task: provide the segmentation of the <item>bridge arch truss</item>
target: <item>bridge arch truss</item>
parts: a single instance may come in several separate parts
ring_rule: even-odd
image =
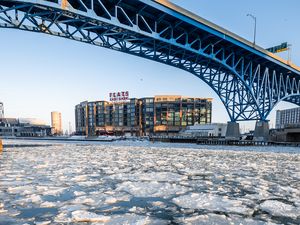
[[[192,15],[187,17],[184,10],[179,12],[158,1],[142,0],[24,0],[0,0],[0,27],[18,29],[28,31],[48,34],[115,50],[152,60],[182,69],[193,74],[198,77],[210,86],[220,98],[224,105],[232,122],[252,120],[266,120],[272,109],[281,101],[285,101],[300,105],[300,71],[261,51],[257,47],[237,38],[228,31],[224,31],[204,20],[200,21]]]

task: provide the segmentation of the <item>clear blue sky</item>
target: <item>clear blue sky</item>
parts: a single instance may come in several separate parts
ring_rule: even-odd
[[[64,129],[68,129],[68,123],[71,122],[74,130],[74,106],[84,100],[99,100],[108,99],[108,93],[113,91],[126,90],[130,91],[131,97],[138,97],[151,96],[159,94],[175,94],[199,97],[213,97],[213,122],[226,122],[228,117],[223,106],[213,91],[199,79],[183,71],[171,67],[121,53],[77,42],[51,36],[15,30],[0,29],[0,60],[1,64],[0,101],[4,101],[6,117],[29,117],[43,119],[50,125],[50,111],[62,111]],[[300,0],[253,0],[249,1],[233,0],[187,0],[183,1],[175,0],[173,2],[251,41],[253,40],[253,20],[245,15],[250,13],[256,16],[258,21],[257,36],[257,44],[265,48],[282,43],[286,41],[293,45],[292,59],[295,64],[300,65]],[[273,112],[269,118],[274,126],[275,110],[280,108],[295,107],[291,104],[281,103]],[[253,123],[246,123],[241,126],[253,127]],[[286,53],[281,55],[286,58]]]

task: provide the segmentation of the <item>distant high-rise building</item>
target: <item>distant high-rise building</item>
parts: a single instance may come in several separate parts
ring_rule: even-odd
[[[51,112],[51,125],[53,129],[53,132],[52,133],[56,135],[60,135],[63,134],[62,127],[61,113],[59,112]]]
[[[0,102],[0,118],[4,118],[4,106],[2,102]]]

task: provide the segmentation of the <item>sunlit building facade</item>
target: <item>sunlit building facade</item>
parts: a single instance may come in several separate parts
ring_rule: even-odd
[[[300,107],[298,107],[296,108],[289,109],[283,110],[278,110],[276,113],[276,129],[280,129],[293,126],[296,127],[300,127]]]
[[[51,118],[52,134],[55,135],[59,135],[63,134],[62,125],[61,113],[59,112],[54,112],[56,111],[52,112],[51,113]]]
[[[136,136],[155,134],[168,134],[177,133],[184,128],[196,124],[207,124],[211,123],[211,117],[212,99],[202,98],[193,98],[178,96],[156,96],[154,97],[143,98],[139,99],[133,98],[125,102],[118,102],[116,103],[104,101],[88,102],[82,102],[75,107],[76,133],[82,135],[87,135],[91,136],[98,135],[124,135],[124,134]]]

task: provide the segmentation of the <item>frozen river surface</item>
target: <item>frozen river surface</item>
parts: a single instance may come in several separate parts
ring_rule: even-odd
[[[266,224],[300,224],[300,159],[299,148],[276,149],[268,147],[263,149],[257,148],[213,147],[197,146],[187,147],[183,146],[151,144],[147,142],[136,145],[121,142],[117,144],[100,144],[96,145],[68,144],[41,147],[9,148],[0,155],[0,224],[140,224]]]

